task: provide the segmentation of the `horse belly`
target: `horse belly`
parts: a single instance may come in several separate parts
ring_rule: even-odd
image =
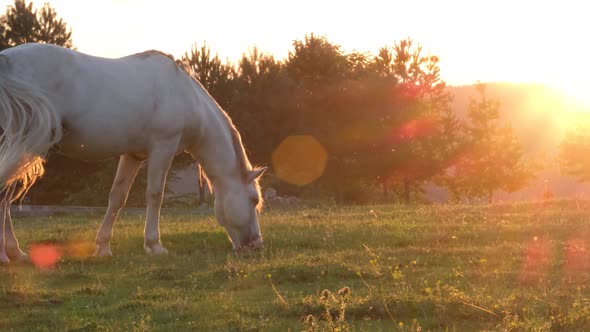
[[[90,129],[83,131],[66,129],[66,133],[59,144],[58,149],[59,153],[63,154],[71,158],[90,161],[102,160],[118,156],[129,153],[139,157],[147,156],[147,143],[140,138],[135,138],[123,135],[120,133],[109,131],[106,127],[103,131],[98,131]]]

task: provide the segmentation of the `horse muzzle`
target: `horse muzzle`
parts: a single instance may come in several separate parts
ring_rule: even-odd
[[[238,247],[236,250],[237,252],[241,252],[253,250],[259,250],[265,247],[262,238],[258,236],[254,238],[254,239],[247,243]]]

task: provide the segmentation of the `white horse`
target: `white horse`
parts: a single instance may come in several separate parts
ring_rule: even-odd
[[[43,158],[51,147],[56,146],[64,155],[85,160],[96,160],[120,156],[117,173],[110,193],[107,211],[96,238],[96,256],[112,255],[110,244],[113,225],[127,198],[129,190],[143,161],[147,159],[148,177],[146,193],[147,207],[144,236],[144,248],[148,253],[159,254],[168,252],[161,244],[158,222],[167,172],[175,155],[185,151],[199,161],[211,181],[215,194],[214,212],[219,223],[224,227],[235,250],[245,247],[262,247],[262,241],[257,214],[262,203],[258,179],[267,168],[253,169],[245,153],[240,136],[230,119],[201,85],[187,73],[187,66],[158,51],[150,51],[116,59],[95,57],[57,46],[44,44],[25,44],[0,52],[0,190],[5,193],[0,209],[0,263],[27,257],[20,249],[13,231],[9,210],[10,203],[25,194],[37,177],[43,174]]]

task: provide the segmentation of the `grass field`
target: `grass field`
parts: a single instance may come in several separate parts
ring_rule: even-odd
[[[480,207],[441,206],[415,206],[328,207],[296,210],[267,210],[260,219],[266,246],[262,251],[235,256],[220,225],[209,215],[163,215],[161,223],[162,239],[171,254],[152,258],[143,253],[142,216],[124,216],[115,227],[112,258],[101,259],[86,257],[101,217],[60,216],[14,220],[23,249],[38,243],[52,244],[69,249],[52,269],[40,269],[29,263],[0,268],[0,331],[186,331],[417,331],[503,331],[581,331],[590,328],[590,208],[566,202],[545,205],[515,205]]]

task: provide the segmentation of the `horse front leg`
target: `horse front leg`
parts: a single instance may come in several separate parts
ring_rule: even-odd
[[[144,248],[148,254],[164,254],[168,252],[162,245],[160,240],[159,221],[161,207],[166,179],[167,174],[177,149],[178,143],[178,138],[158,144],[150,153],[148,161],[148,173],[146,194],[147,206],[146,218],[144,234]]]
[[[112,254],[110,243],[112,236],[113,226],[121,209],[125,204],[128,197],[129,191],[140,168],[143,162],[129,155],[122,155],[120,158],[116,175],[110,193],[108,207],[99,231],[96,238],[96,249],[95,256],[111,256]]]

